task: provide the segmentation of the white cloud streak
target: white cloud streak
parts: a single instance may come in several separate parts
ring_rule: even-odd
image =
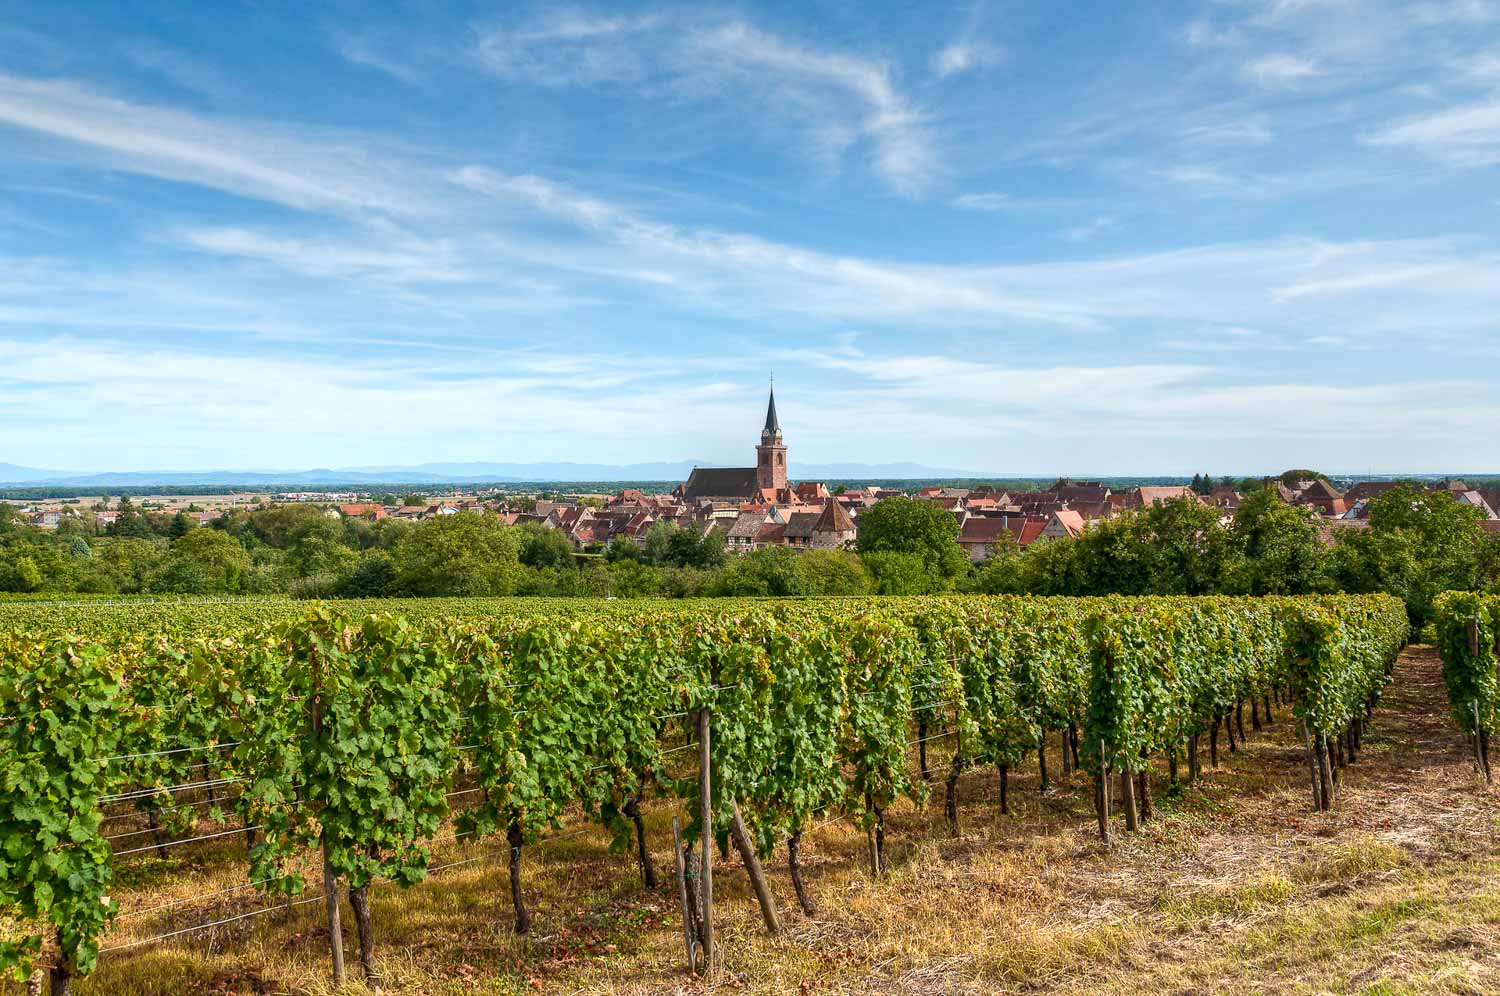
[[[1266,89],[1280,89],[1293,88],[1305,82],[1323,75],[1323,71],[1312,60],[1285,53],[1274,53],[1263,56],[1245,64],[1242,68],[1242,75]]]
[[[332,133],[300,134],[273,125],[227,120],[107,97],[71,82],[34,80],[0,73],[0,123],[83,148],[115,167],[165,179],[194,184],[303,209],[374,210],[403,214],[418,208],[409,177],[399,175],[390,163],[350,136]]]
[[[1483,166],[1500,163],[1500,97],[1454,107],[1431,114],[1412,117],[1366,136],[1364,140],[1370,145],[1404,147],[1428,156],[1468,167]]]
[[[489,72],[511,81],[544,87],[629,86],[629,95],[688,103],[728,100],[764,124],[784,120],[797,121],[805,136],[804,155],[822,163],[837,163],[855,142],[869,143],[872,167],[894,191],[909,195],[925,190],[939,168],[925,112],[898,89],[891,66],[883,61],[804,45],[738,20],[690,19],[687,23],[655,16],[594,15],[564,10],[531,22],[487,28],[478,35],[478,60]]]
[[[932,71],[939,77],[945,79],[966,73],[972,70],[991,67],[1000,62],[1002,53],[997,47],[968,40],[958,40],[946,46],[934,54],[931,61]]]

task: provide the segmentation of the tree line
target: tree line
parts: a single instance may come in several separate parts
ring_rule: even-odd
[[[1271,487],[1251,491],[1226,523],[1223,511],[1191,499],[1175,500],[1093,523],[1079,537],[1036,542],[1023,550],[1006,536],[988,561],[975,567],[959,545],[955,516],[931,501],[895,497],[864,510],[855,550],[799,550],[770,546],[742,556],[728,555],[718,529],[704,534],[663,522],[651,526],[640,544],[619,536],[600,553],[580,555],[562,532],[534,524],[507,527],[497,516],[463,512],[416,522],[338,517],[314,505],[278,505],[234,511],[200,527],[192,516],[144,512],[122,497],[114,523],[101,530],[89,516],[64,518],[55,533],[34,527],[0,503],[0,592],[139,594],[286,594],[301,597],[477,596],[670,597],[926,594],[950,591],[1066,595],[1391,593],[1406,601],[1414,625],[1433,619],[1432,600],[1444,589],[1478,590],[1500,586],[1500,535],[1483,531],[1480,512],[1446,494],[1403,485],[1370,502],[1367,527],[1329,526],[1304,509],[1288,506]]]

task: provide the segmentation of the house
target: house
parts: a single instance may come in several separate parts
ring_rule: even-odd
[[[1489,504],[1478,490],[1469,490],[1462,492],[1450,492],[1458,503],[1468,505],[1480,509],[1486,519],[1496,519],[1494,508]]]
[[[760,527],[757,532],[754,543],[755,548],[783,545],[785,541],[786,524],[766,520]]]
[[[964,522],[958,541],[973,563],[980,563],[994,555],[996,546],[1004,542],[1003,536],[1008,533],[1020,547],[1024,548],[1042,538],[1044,530],[1050,521],[1049,517],[1006,514],[1001,516],[973,517]]]
[[[1492,517],[1500,516],[1500,488],[1481,488],[1477,491],[1494,514]]]
[[[793,512],[788,515],[782,533],[782,541],[789,546],[799,548],[811,548],[815,527],[820,517],[818,512]]]
[[[1232,487],[1221,486],[1212,488],[1209,497],[1210,501],[1215,507],[1232,513],[1237,510],[1242,500],[1241,494]]]
[[[825,484],[818,482],[803,482],[796,485],[794,490],[796,498],[800,501],[806,503],[816,503],[828,500],[831,496]]]
[[[1079,482],[1064,478],[1061,478],[1047,490],[1056,496],[1065,505],[1075,508],[1077,503],[1098,504],[1107,502],[1111,489],[1099,482]]]
[[[386,510],[383,505],[376,503],[361,503],[357,504],[346,504],[337,506],[337,513],[344,518],[364,518],[373,521],[380,521],[386,517]]]
[[[853,544],[857,537],[857,526],[854,520],[838,501],[831,498],[825,502],[824,508],[813,528],[812,547],[819,549],[836,549],[845,548]]]
[[[1011,535],[1006,517],[972,517],[962,524],[958,542],[973,563],[980,563],[993,556],[996,546],[1003,543],[1005,537]]]
[[[1072,538],[1079,536],[1086,527],[1086,522],[1078,512],[1066,509],[1060,509],[1052,512],[1041,534],[1042,539]]]
[[[733,552],[749,552],[755,548],[755,543],[761,528],[767,522],[767,514],[758,512],[741,512],[726,532],[726,550]]]
[[[1333,518],[1344,516],[1348,508],[1345,498],[1325,480],[1317,479],[1298,491],[1293,501],[1295,505],[1313,508],[1322,516]]]
[[[1135,507],[1146,508],[1155,506],[1167,501],[1184,498],[1194,498],[1195,494],[1189,486],[1141,486],[1135,490],[1138,500]]]

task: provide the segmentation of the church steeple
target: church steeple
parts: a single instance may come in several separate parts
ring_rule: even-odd
[[[786,452],[775,404],[774,385],[771,390],[760,444],[757,448],[757,483],[763,494],[768,491],[778,492],[787,488]]]
[[[764,427],[762,433],[762,438],[779,437],[781,432],[777,415],[774,392],[774,387],[772,387],[770,393],[768,407]]]

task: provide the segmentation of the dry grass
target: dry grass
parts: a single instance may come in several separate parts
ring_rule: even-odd
[[[1083,777],[1039,795],[1034,771],[1012,778],[1012,816],[997,815],[993,771],[974,771],[961,780],[963,835],[949,836],[938,803],[891,813],[889,875],[874,882],[865,870],[864,836],[835,823],[804,842],[809,881],[822,910],[812,919],[797,913],[781,854],[769,870],[786,925],[781,937],[766,936],[736,860],[724,863],[716,879],[721,968],[711,981],[686,978],[671,890],[642,894],[632,861],[608,852],[606,835],[597,830],[527,851],[527,877],[536,925],[530,939],[511,935],[504,860],[488,858],[444,871],[414,890],[379,890],[373,907],[387,991],[442,994],[583,993],[636,994],[720,992],[934,994],[1047,993],[1476,993],[1500,991],[1500,842],[1495,794],[1477,785],[1459,737],[1449,726],[1437,660],[1427,647],[1406,653],[1357,766],[1349,770],[1334,813],[1313,814],[1301,745],[1284,716],[1181,798],[1157,797],[1158,816],[1142,831],[1105,850],[1096,841]],[[163,993],[329,992],[322,908],[311,904],[150,947],[110,954],[78,991],[116,996]],[[127,910],[239,885],[242,849],[232,837],[174,863],[146,862],[120,892]],[[263,905],[252,891],[127,921],[108,944]],[[652,813],[657,867],[664,870],[667,810]],[[447,848],[438,861],[480,855],[492,844]]]

